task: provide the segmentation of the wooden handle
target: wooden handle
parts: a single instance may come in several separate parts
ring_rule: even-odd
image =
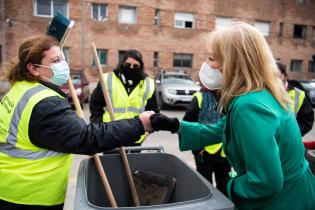
[[[106,108],[109,113],[110,117],[112,121],[115,120],[112,104],[110,100],[107,88],[105,84],[105,83],[101,66],[99,60],[95,45],[94,43],[91,43],[91,48],[93,53],[94,59],[97,69],[100,80],[100,82],[106,104]],[[131,193],[135,206],[140,206],[140,201],[138,195],[131,172],[130,166],[123,146],[122,145],[119,149],[124,168],[126,173]]]
[[[105,171],[97,154],[96,153],[93,157],[98,171],[101,178],[102,183],[109,200],[110,203],[112,207],[117,208],[117,204],[115,200],[114,196],[108,181]],[[67,83],[70,91],[70,92],[76,111],[77,115],[81,118],[85,120],[83,111],[80,105],[79,100],[75,91],[71,78],[70,77]]]

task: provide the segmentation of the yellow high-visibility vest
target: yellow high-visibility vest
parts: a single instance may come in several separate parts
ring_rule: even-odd
[[[151,98],[154,92],[154,81],[148,77],[144,80],[140,81],[139,83],[129,95],[127,93],[120,79],[113,73],[105,73],[104,76],[105,85],[107,86],[115,117],[116,120],[133,118],[139,115],[145,111],[145,107],[149,98]],[[105,111],[103,115],[103,122],[107,122],[111,121],[110,116],[108,111]],[[139,144],[143,142],[144,138],[143,134],[140,139],[135,142]]]
[[[294,102],[290,104],[291,110],[294,112],[295,116],[296,116],[302,105],[305,97],[305,92],[297,88],[293,88],[295,89],[290,90],[288,93],[291,98],[293,101]]]
[[[47,97],[54,96],[61,96],[54,91],[36,82],[18,81],[12,86],[10,90],[2,99],[0,105],[0,191],[0,199],[13,203],[31,205],[43,205],[48,206],[62,204],[64,201],[71,164],[72,156],[67,154],[62,153],[37,147],[31,143],[28,132],[30,119],[32,111],[36,104]]]
[[[220,155],[225,158],[226,156],[222,147],[222,143],[217,143],[219,144],[215,144],[208,146],[204,147],[204,149],[207,153],[211,154],[215,154],[216,153],[222,148]],[[202,105],[202,100],[203,98],[201,92],[198,92],[193,95],[197,98],[197,100],[199,109],[201,109]]]

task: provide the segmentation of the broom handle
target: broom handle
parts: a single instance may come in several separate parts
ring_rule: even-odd
[[[95,61],[98,73],[103,94],[106,104],[107,112],[108,110],[111,120],[114,121],[115,119],[112,104],[110,100],[108,91],[106,86],[105,83],[101,66],[99,60],[95,45],[94,43],[91,43],[91,46],[94,57],[94,61]],[[126,173],[133,201],[135,205],[136,206],[140,206],[140,202],[136,189],[134,181],[132,177],[130,166],[123,146],[122,145],[119,149],[124,168]]]
[[[101,163],[99,156],[96,153],[93,157],[98,171],[106,193],[108,197],[110,203],[112,207],[117,208],[117,204],[114,197],[113,193],[111,189],[104,169]],[[86,121],[84,115],[83,111],[81,107],[71,78],[70,76],[67,82],[72,99],[78,116]],[[60,50],[61,48],[62,57],[64,60],[64,56],[62,48],[64,43],[68,36],[75,23],[74,21],[71,21],[69,25],[66,30],[65,34],[63,35],[62,39],[59,44]]]

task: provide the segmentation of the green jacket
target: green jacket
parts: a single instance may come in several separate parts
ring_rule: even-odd
[[[291,110],[285,111],[268,91],[264,90],[263,91],[248,93],[242,96],[235,98],[229,105],[227,113],[215,125],[204,125],[182,121],[179,133],[181,150],[191,150],[203,148],[204,146],[219,143],[222,138],[224,151],[230,164],[236,171],[238,175],[230,179],[227,189],[230,198],[238,209],[256,209],[283,210],[287,209],[298,210],[308,210],[315,209],[315,179],[304,156],[305,150],[302,141],[301,135],[296,121],[294,115]]]

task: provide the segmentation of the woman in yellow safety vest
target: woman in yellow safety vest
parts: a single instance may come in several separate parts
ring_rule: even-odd
[[[277,65],[280,71],[280,77],[288,92],[293,102],[289,105],[295,115],[302,136],[306,135],[309,131],[311,131],[313,126],[314,120],[314,113],[313,108],[310,102],[308,97],[306,96],[304,91],[299,89],[299,88],[293,86],[289,81],[289,77],[287,73],[286,66],[285,64],[278,62],[277,61]]]
[[[20,46],[18,52],[18,60],[8,73],[8,78],[12,86],[10,90],[2,99],[0,105],[0,210],[6,209],[27,210],[44,210],[48,209],[61,210],[63,206],[72,157],[69,153],[84,154],[93,154],[124,145],[130,145],[144,133],[144,129],[151,129],[149,117],[153,112],[146,112],[136,118],[106,123],[88,124],[74,112],[66,99],[66,94],[60,90],[60,86],[66,83],[69,77],[70,70],[68,64],[62,58],[58,42],[52,37],[44,35],[26,39]]]
[[[127,50],[122,56],[117,66],[113,72],[105,73],[104,76],[105,84],[107,87],[113,108],[115,119],[128,119],[137,116],[145,110],[151,110],[155,112],[160,112],[154,81],[148,77],[144,70],[144,65],[141,53],[136,50]],[[90,119],[91,122],[109,122],[111,119],[108,111],[106,111],[106,104],[103,95],[100,83],[99,83],[91,95],[89,106],[91,114]],[[145,137],[143,136],[134,143],[134,146],[141,145]]]

